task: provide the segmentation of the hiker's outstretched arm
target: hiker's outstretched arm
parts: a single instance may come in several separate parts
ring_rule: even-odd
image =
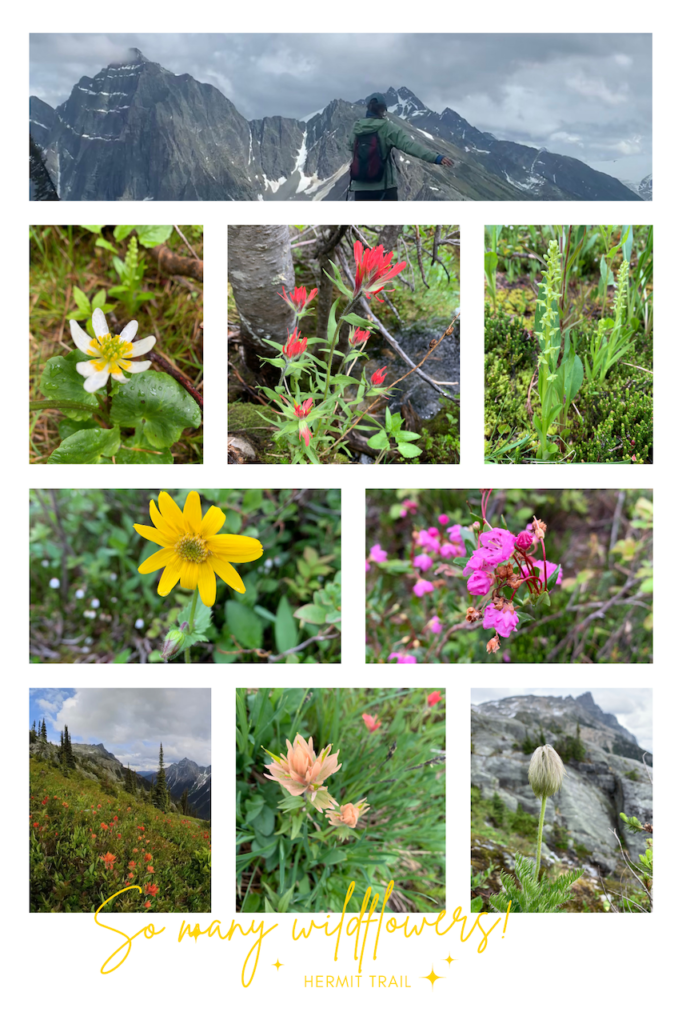
[[[415,140],[404,130],[398,126],[391,124],[387,136],[388,140],[392,146],[407,154],[430,163],[436,163],[438,160],[438,151],[429,149],[419,143]]]

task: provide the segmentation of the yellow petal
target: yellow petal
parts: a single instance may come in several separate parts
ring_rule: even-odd
[[[139,566],[138,571],[143,574],[151,573],[167,566],[175,557],[175,551],[171,548],[163,548],[153,554],[148,558]]]
[[[176,558],[166,566],[160,578],[157,591],[160,596],[167,596],[176,584],[180,578],[182,563],[180,559]]]
[[[182,564],[180,582],[182,587],[192,590],[197,588],[199,576],[199,564],[182,560]]]
[[[207,607],[212,607],[215,602],[216,596],[216,581],[214,572],[208,563],[203,563],[199,565],[199,572],[198,579],[199,593],[202,603]]]
[[[196,491],[191,491],[187,496],[183,512],[184,520],[189,532],[198,534],[201,528],[202,518],[200,497]]]
[[[144,538],[163,547],[172,547],[175,541],[175,537],[152,527],[138,524],[134,524],[135,530]]]
[[[178,506],[166,491],[159,494],[159,507],[161,514],[171,527],[179,533],[185,533],[182,513]]]
[[[177,537],[178,533],[170,522],[165,520],[157,508],[155,503],[152,499],[149,504],[149,511],[150,517],[156,528],[160,531],[169,535],[173,535]]]
[[[208,538],[218,533],[224,524],[226,519],[225,515],[217,506],[211,506],[203,518],[199,533],[202,538]]]
[[[239,593],[245,593],[245,586],[239,575],[230,563],[212,554],[207,560],[207,563],[214,572],[225,582]]]
[[[209,551],[216,556],[236,563],[247,562],[260,558],[264,552],[261,542],[255,538],[235,535],[220,534],[210,538],[208,543]]]

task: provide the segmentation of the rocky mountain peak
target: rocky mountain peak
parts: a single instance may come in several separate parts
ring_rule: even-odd
[[[112,67],[117,67],[134,66],[154,63],[147,59],[143,53],[136,47],[130,47],[125,53],[121,59],[117,61],[113,61],[107,66]]]

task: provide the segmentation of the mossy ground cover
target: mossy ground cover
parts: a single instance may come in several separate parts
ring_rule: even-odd
[[[124,238],[117,240],[111,227],[35,226],[30,229],[29,394],[31,402],[46,399],[39,386],[48,360],[56,356],[69,357],[76,350],[69,331],[69,319],[75,319],[85,328],[78,300],[78,290],[89,303],[101,298],[110,328],[122,329],[133,318],[140,323],[136,340],[152,335],[158,339],[152,352],[166,360],[201,394],[203,390],[203,284],[198,280],[164,271],[140,240],[148,240],[151,247],[162,234],[153,235],[154,229],[135,228]],[[64,412],[40,408],[31,413],[29,458],[32,463],[45,463],[62,441],[76,430],[105,425],[96,415],[93,421],[72,422]],[[203,429],[199,426],[185,429],[180,439],[172,446],[172,462],[181,464],[203,462]],[[133,238],[138,246],[139,260],[144,262],[144,271],[138,284],[123,292],[114,259],[125,260]],[[199,260],[203,259],[203,228],[186,225],[180,229]],[[164,243],[173,254],[189,256],[187,245],[175,229],[171,231]],[[126,446],[141,447],[132,441],[134,430],[122,428],[123,448],[112,457],[103,456],[107,462],[126,461]],[[159,372],[164,366],[152,364],[151,372]]]
[[[40,757],[30,757],[29,835],[30,851],[30,911],[41,913],[94,913],[109,897],[127,886],[140,885],[142,892],[134,888],[113,900],[102,912],[209,912],[211,908],[210,866],[210,824],[204,821],[158,810],[148,800],[129,793],[112,783],[87,778],[77,770],[66,773]]]

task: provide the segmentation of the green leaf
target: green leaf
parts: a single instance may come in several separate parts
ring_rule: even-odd
[[[263,501],[263,494],[262,489],[254,488],[244,490],[244,497],[242,503],[242,514],[246,515],[261,508]]]
[[[193,628],[193,633],[205,633],[208,629],[212,620],[212,609],[204,605],[198,595],[195,610]],[[189,623],[193,598],[192,595],[186,602],[177,612],[175,617],[179,627],[185,622]]]
[[[358,327],[373,329],[376,328],[376,324],[372,321],[362,317],[354,313],[349,313],[342,317],[342,319],[352,325]]]
[[[96,396],[85,391],[84,386],[84,378],[76,371],[76,362],[61,356],[56,356],[48,359],[40,381],[39,388],[44,397],[51,400],[73,401],[91,408],[93,412],[100,408]],[[71,419],[81,421],[91,419],[92,412],[71,410],[69,414]]]
[[[327,866],[335,865],[343,862],[347,860],[347,855],[344,850],[337,848],[332,848],[326,852],[319,862]]]
[[[80,430],[66,438],[56,450],[49,456],[48,464],[95,464],[100,462],[103,457],[110,457],[116,454],[120,444],[120,433],[118,428],[110,430],[99,428]]]
[[[280,599],[277,610],[277,615],[275,625],[275,637],[278,653],[282,653],[296,646],[298,642],[298,627],[293,615],[291,608],[286,596],[284,594]]]
[[[149,450],[149,444],[144,435],[143,428],[139,425],[132,438],[124,439],[117,455],[117,464],[173,464],[173,453],[168,449]]]
[[[91,307],[90,301],[87,296],[82,290],[75,286],[74,285],[73,295],[78,309],[81,315],[78,319],[90,317]]]
[[[113,244],[107,240],[103,238],[98,238],[95,244],[96,247],[100,247],[112,252],[116,254],[117,250]]]
[[[70,417],[61,419],[58,425],[58,431],[61,438],[65,439],[80,430],[96,428],[99,426],[95,421],[91,419],[84,421],[76,421]]]
[[[334,302],[330,310],[327,328],[327,340],[330,346],[334,343],[337,325],[336,314],[336,309],[339,300],[337,298]]]
[[[382,430],[372,437],[368,438],[367,443],[369,447],[382,450],[388,448],[390,445],[386,432]]]
[[[421,455],[421,449],[412,444],[400,442],[402,443],[398,443],[398,450],[403,457],[408,458],[415,458]]]
[[[263,641],[263,624],[259,616],[251,609],[237,601],[229,600],[225,606],[226,622],[228,631],[243,648],[250,649],[261,648]]]
[[[136,229],[140,244],[148,248],[152,248],[165,242],[170,236],[173,230],[173,225],[153,225],[149,226],[137,226]]]
[[[120,241],[126,238],[135,228],[131,225],[117,225],[114,229],[114,236],[117,241]]]
[[[131,653],[131,649],[127,648],[117,654],[113,660],[113,664],[126,664],[128,661]]]
[[[323,625],[326,621],[326,612],[323,607],[313,604],[308,604],[301,607],[294,612],[294,617],[300,619],[305,622],[317,625]]]
[[[151,448],[158,449],[169,448],[179,440],[185,428],[201,426],[201,410],[193,398],[169,375],[149,370],[135,376],[114,395],[111,407],[111,420],[122,426],[137,426],[142,421],[146,438]]]

